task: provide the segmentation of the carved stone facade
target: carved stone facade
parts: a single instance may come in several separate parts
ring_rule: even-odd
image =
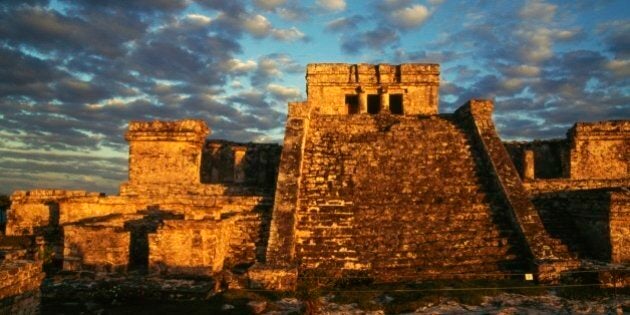
[[[515,273],[534,273],[540,281],[554,281],[562,272],[581,267],[576,253],[611,262],[630,264],[629,221],[629,121],[578,124],[570,131],[568,140],[502,144],[492,120],[493,102],[473,99],[451,114],[438,114],[439,65],[427,64],[382,65],[314,64],[307,66],[307,101],[289,104],[283,145],[205,141],[210,129],[199,119],[168,122],[131,122],[126,137],[130,144],[129,181],[121,185],[118,196],[107,196],[95,193],[46,190],[13,193],[7,234],[42,234],[55,249],[65,269],[125,273],[133,270],[168,276],[210,276],[234,267],[247,269],[250,285],[261,288],[292,289],[300,273],[311,268],[334,277],[359,276],[385,282],[445,278],[503,278]]]

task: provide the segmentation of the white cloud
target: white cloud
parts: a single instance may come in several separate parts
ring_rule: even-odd
[[[626,77],[630,76],[630,60],[626,59],[621,60],[615,59],[610,61],[606,63],[606,68],[611,71],[617,76]]]
[[[524,60],[530,63],[537,63],[548,59],[553,56],[553,51],[552,47],[555,40],[569,40],[575,37],[578,32],[574,30],[559,30],[542,27],[540,27],[533,29],[518,29],[515,33],[522,41],[521,49],[520,53]]]
[[[272,28],[271,23],[267,19],[267,18],[261,15],[256,15],[248,17],[244,20],[243,26],[252,36],[260,38],[265,37],[269,35]]]
[[[341,11],[345,10],[346,6],[345,0],[317,0],[316,3],[321,7],[329,11]]]
[[[519,16],[525,19],[531,19],[540,20],[544,22],[551,22],[555,14],[557,7],[556,5],[549,4],[542,1],[535,0],[531,0],[523,6],[523,7],[519,12]]]
[[[275,84],[271,84],[267,85],[267,90],[273,95],[277,98],[281,100],[285,100],[296,99],[300,97],[301,95],[300,91],[298,89],[290,87],[286,87],[281,85]]]
[[[271,35],[276,39],[283,41],[293,41],[305,38],[305,34],[295,27],[291,27],[290,29],[274,29],[271,31]]]
[[[228,67],[229,71],[238,74],[242,74],[255,70],[257,66],[256,62],[252,60],[242,61],[238,59],[231,59],[228,63]]]
[[[199,14],[188,14],[186,17],[189,23],[193,24],[197,26],[204,26],[210,24],[211,20],[211,18],[207,16]]]
[[[243,86],[242,82],[238,81],[239,80],[235,80],[231,82],[230,86],[234,89],[242,89],[243,87]]]
[[[253,3],[257,6],[264,9],[269,10],[273,10],[279,6],[283,5],[287,1],[285,0],[254,0]]]
[[[263,74],[267,76],[278,76],[282,73],[278,67],[278,63],[275,59],[269,58],[262,58],[259,63],[259,67],[258,70]]]
[[[429,10],[425,6],[416,4],[410,7],[403,8],[395,11],[390,14],[390,18],[393,23],[398,26],[402,28],[413,28],[418,26],[425,22],[430,15]]]
[[[518,65],[520,66],[515,66],[508,69],[508,74],[521,77],[523,76],[528,77],[534,77],[539,75],[541,71],[539,67],[535,66],[527,65]]]
[[[520,79],[516,78],[511,78],[509,79],[503,80],[500,84],[501,87],[506,90],[513,92],[520,90],[523,86],[524,81]]]

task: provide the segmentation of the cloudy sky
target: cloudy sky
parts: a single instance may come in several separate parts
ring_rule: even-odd
[[[382,63],[429,62],[442,64],[440,112],[451,112],[469,98],[493,98],[496,103],[495,119],[503,139],[560,138],[576,120],[630,119],[630,7],[626,1],[566,1],[384,0],[380,1],[320,0],[133,0],[87,1],[43,0],[1,0],[0,11],[0,193],[40,187],[77,188],[115,193],[119,182],[126,180],[127,148],[123,135],[128,120],[178,119],[189,117],[205,119],[213,131],[212,138],[246,141],[279,142],[282,138],[287,101],[304,99],[304,72],[306,64],[317,62]]]

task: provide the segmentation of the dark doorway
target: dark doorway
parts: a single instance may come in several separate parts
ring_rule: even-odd
[[[400,115],[404,114],[403,109],[403,99],[402,94],[390,94],[389,97],[390,112],[393,114]]]
[[[345,102],[348,112],[349,115],[356,114],[360,113],[359,112],[359,100],[358,95],[346,95],[345,98]]]
[[[380,99],[379,95],[371,94],[367,96],[367,109],[369,114],[375,114],[379,113],[380,109]]]

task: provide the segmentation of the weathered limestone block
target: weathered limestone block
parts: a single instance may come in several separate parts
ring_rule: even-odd
[[[129,184],[136,185],[169,183],[186,184],[200,184],[200,167],[202,147],[209,130],[204,121],[196,120],[182,120],[169,122],[163,121],[145,122],[133,121],[129,123],[129,129],[125,136],[126,140],[129,141]]]
[[[35,314],[39,314],[41,297],[40,290],[40,286],[45,275],[42,270],[42,262],[29,260],[12,260],[6,259],[0,262],[0,314],[22,314],[26,315]]]
[[[59,203],[59,224],[66,224],[76,222],[87,218],[100,217],[115,214],[131,214],[147,207],[147,201],[117,196],[91,196],[87,197],[80,197],[64,200]]]
[[[606,122],[584,123],[577,123],[569,130],[568,135],[570,142],[570,178],[575,179],[605,179],[630,178],[630,121],[604,121]]]
[[[8,220],[6,230],[6,235],[25,235],[42,233],[44,228],[59,225],[59,203],[69,199],[87,196],[91,196],[95,198],[101,194],[97,193],[90,193],[83,191],[45,190],[33,190],[31,191],[17,191],[12,194],[11,199],[12,203],[10,208],[7,213]]]
[[[64,226],[64,254],[63,269],[71,271],[90,270],[101,272],[126,272],[129,263],[130,233],[123,228],[123,224],[122,221],[104,222],[93,224],[74,224]]]
[[[297,277],[298,273],[297,268],[288,266],[286,267],[269,266],[260,264],[257,264],[248,269],[247,274],[250,288],[283,291],[292,291],[296,289],[297,285]]]
[[[553,193],[565,191],[578,191],[585,190],[604,189],[625,188],[630,187],[630,178],[612,179],[591,179],[575,180],[566,178],[568,179],[539,179],[532,181],[524,182],[523,184],[530,194],[533,195],[548,193]]]
[[[611,257],[611,261],[614,263],[630,263],[630,190],[627,189],[613,192],[611,196],[610,215],[610,227]]]
[[[241,264],[251,264],[263,260],[267,246],[267,242],[269,235],[269,227],[271,219],[271,205],[258,206],[250,211],[242,212],[235,216],[236,220],[233,231],[230,236],[228,251],[225,260],[224,264],[227,268]]]
[[[234,218],[216,221],[212,220],[165,220],[163,225],[153,234],[149,234],[149,271],[159,274],[197,276],[211,276],[222,269],[228,247],[228,243],[234,226]]]

